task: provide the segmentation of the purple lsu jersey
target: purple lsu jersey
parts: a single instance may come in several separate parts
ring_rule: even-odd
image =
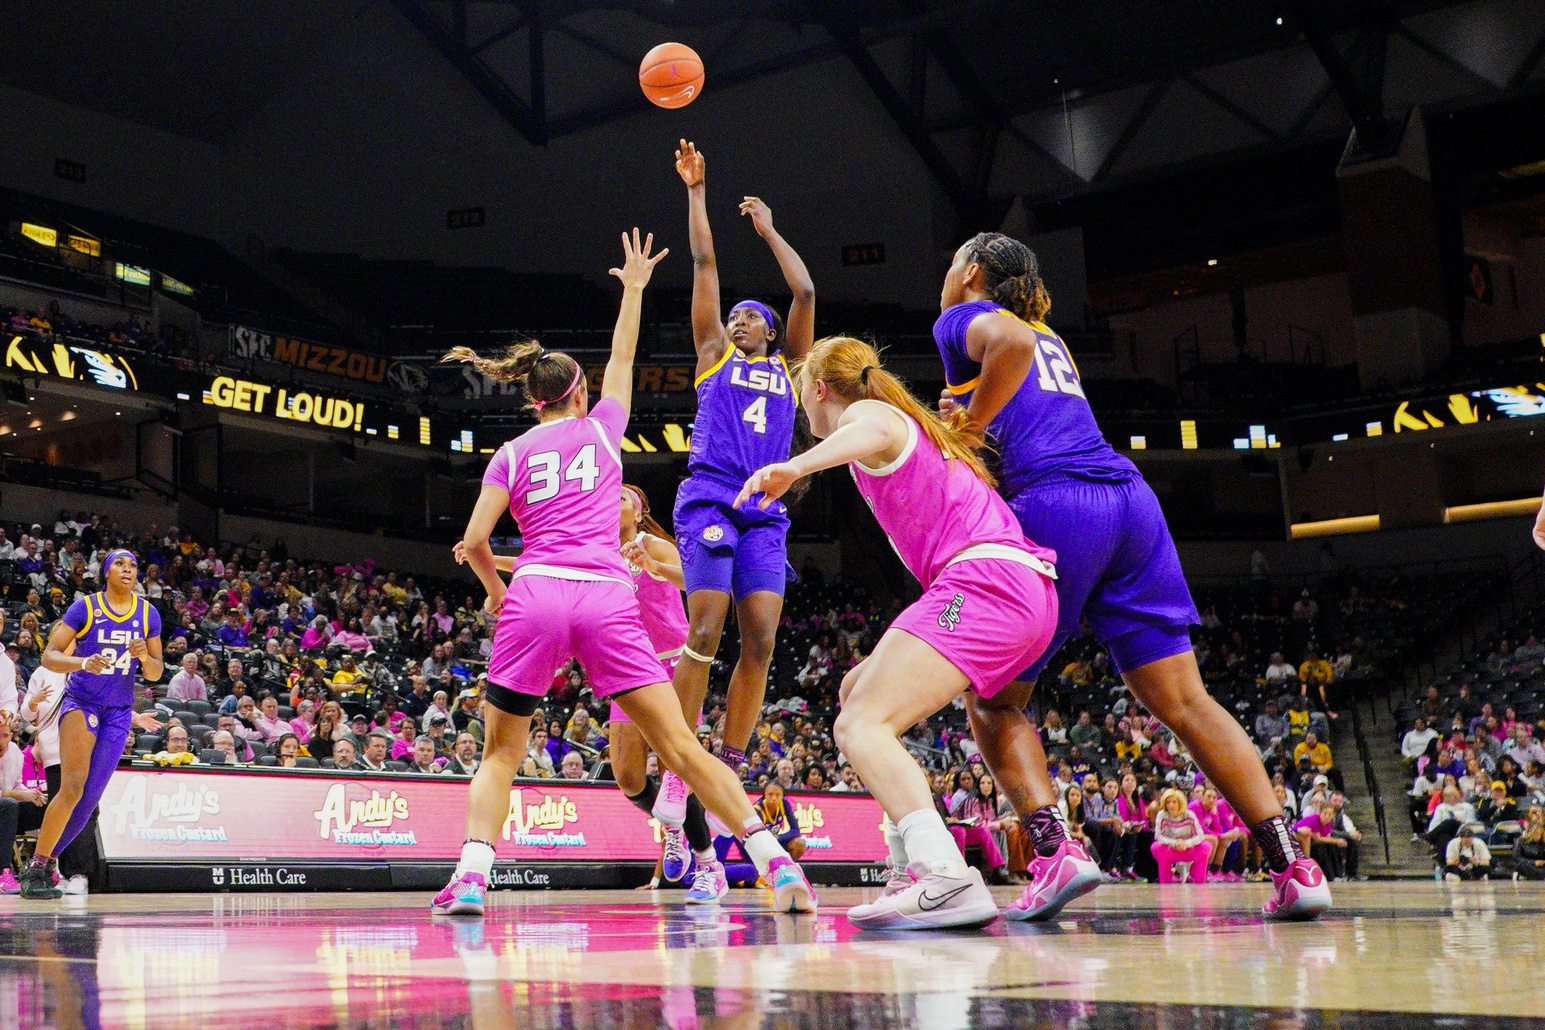
[[[100,654],[112,662],[111,668],[105,673],[93,674],[78,670],[69,674],[67,693],[73,698],[106,707],[130,707],[133,702],[133,689],[139,661],[130,654],[129,645],[132,640],[161,636],[160,613],[144,598],[136,596],[127,612],[115,612],[107,602],[103,591],[76,600],[67,610],[62,619],[76,634],[75,657],[83,658]]]
[[[1025,323],[1033,330],[1037,345],[1034,365],[1014,396],[987,428],[1001,457],[1000,493],[1010,501],[1029,487],[1048,477],[1121,484],[1141,477],[1134,465],[1110,446],[1101,433],[1086,398],[1074,362],[1063,341],[1044,323]],[[967,328],[978,317],[1019,319],[1012,312],[989,300],[962,303],[944,310],[934,325],[934,338],[945,366],[947,386],[958,404],[968,404],[981,378],[982,366],[970,357],[967,347]]]
[[[717,363],[695,380],[698,402],[688,464],[692,476],[706,476],[733,487],[730,498],[753,473],[763,467],[788,460],[793,437],[797,400],[789,371],[781,353],[748,358],[732,345]]]

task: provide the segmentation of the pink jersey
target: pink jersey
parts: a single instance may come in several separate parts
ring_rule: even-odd
[[[642,623],[657,657],[666,659],[678,656],[688,635],[689,623],[684,609],[681,591],[672,582],[657,577],[641,569],[635,569],[630,563],[629,568],[635,585]],[[640,534],[640,543],[646,534]]]
[[[524,549],[515,562],[514,577],[535,574],[582,580],[613,579],[632,585],[632,581],[618,548],[618,510],[623,480],[618,442],[627,427],[626,413],[617,401],[603,398],[584,419],[571,417],[542,423],[501,447],[490,462],[481,483],[510,491],[510,511],[523,535]]]
[[[1192,801],[1188,807],[1197,817],[1207,834],[1218,836],[1235,828],[1236,817],[1227,803],[1220,799],[1215,809],[1209,812],[1200,800]]]
[[[972,557],[1004,557],[1037,567],[1050,574],[1055,552],[1027,541],[1008,505],[962,461],[948,460],[911,417],[902,413],[908,428],[907,444],[894,462],[875,470],[856,462],[849,464],[860,493],[865,498],[901,560],[926,589],[949,563],[970,548],[983,548]]]

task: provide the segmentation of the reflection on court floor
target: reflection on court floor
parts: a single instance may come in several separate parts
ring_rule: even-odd
[[[1232,1027],[1241,1025],[1383,1027],[1544,1025],[1545,888],[1510,883],[1446,885],[1422,881],[1340,885],[1333,916],[1314,924],[1267,925],[1254,915],[1263,890],[1247,885],[1104,888],[1047,926],[999,923],[981,933],[876,934],[853,931],[841,912],[867,895],[857,890],[823,892],[823,912],[815,917],[772,914],[758,892],[740,891],[721,909],[687,908],[678,893],[598,892],[498,893],[484,923],[432,919],[419,895],[378,894],[107,896],[39,904],[0,900],[0,1028],[434,1027],[722,1028],[997,1027]]]

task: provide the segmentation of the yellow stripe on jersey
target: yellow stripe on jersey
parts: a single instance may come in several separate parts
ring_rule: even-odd
[[[727,344],[723,355],[707,370],[695,378],[694,387],[699,386],[706,380],[719,371],[735,352],[734,344]]]
[[[799,403],[799,394],[798,387],[793,374],[790,369],[784,354],[780,352],[776,356],[778,361],[783,367],[790,386],[793,397],[797,406]]]
[[[954,394],[958,396],[971,392],[977,387],[980,381],[980,375],[963,384],[958,385],[946,383],[948,389]]]
[[[122,623],[128,621],[139,612],[139,599],[135,598],[135,602],[127,612],[120,616],[112,610],[106,599],[105,591],[96,594],[104,616],[114,622]]]
[[[89,631],[94,621],[94,614],[92,602],[93,595],[88,594],[85,599],[87,611],[87,617],[83,626],[76,634],[77,639],[83,638]]]

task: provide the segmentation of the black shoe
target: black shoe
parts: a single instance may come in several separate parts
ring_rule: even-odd
[[[18,878],[20,888],[20,898],[28,900],[54,900],[62,897],[62,892],[53,885],[51,870],[47,865],[41,865],[29,862]]]
[[[1016,882],[1007,872],[1005,866],[999,866],[992,869],[987,878],[988,883],[995,886],[1007,886],[1012,885]]]

